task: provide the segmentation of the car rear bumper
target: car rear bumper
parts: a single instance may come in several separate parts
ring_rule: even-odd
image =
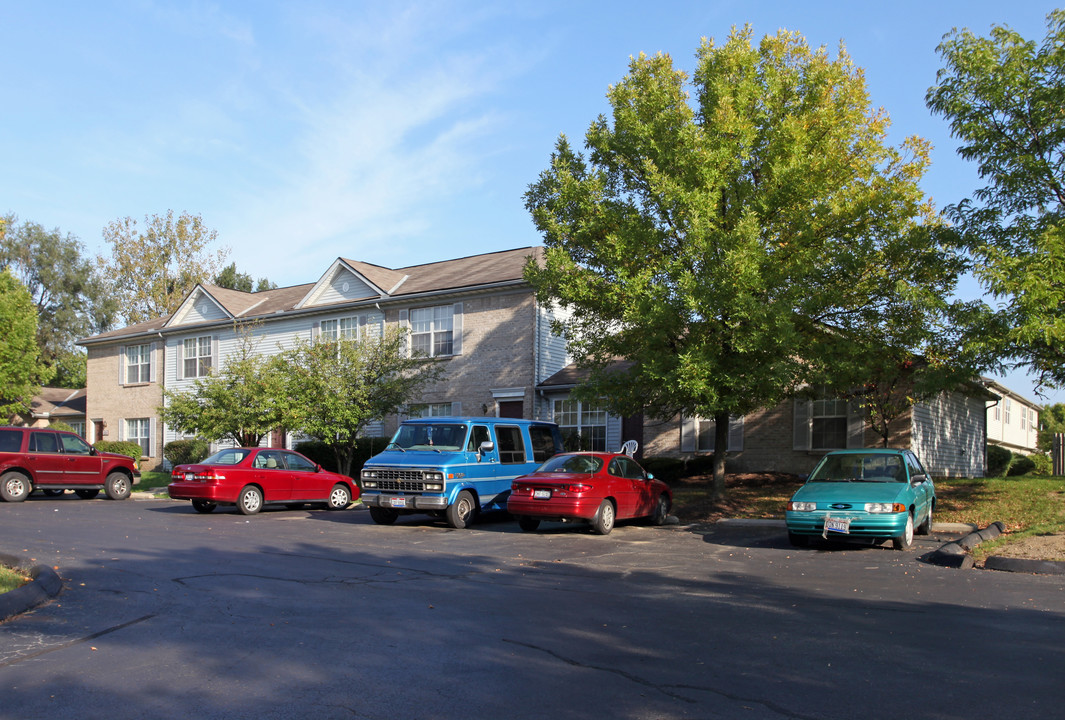
[[[539,500],[528,497],[515,497],[512,493],[507,503],[507,510],[513,515],[536,517],[544,519],[553,518],[572,518],[588,520],[594,518],[602,501],[602,498],[553,498],[546,500]]]
[[[199,482],[173,482],[166,487],[170,498],[181,500],[208,500],[216,502],[223,502],[232,503],[236,501],[235,497],[223,487],[218,485]]]

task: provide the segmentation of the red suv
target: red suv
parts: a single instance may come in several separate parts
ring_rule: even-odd
[[[71,488],[81,498],[90,499],[96,497],[102,488],[112,500],[121,500],[130,496],[133,485],[140,482],[140,473],[132,459],[125,455],[98,451],[75,433],[39,428],[15,427],[0,427],[0,496],[6,502],[18,502],[26,499],[31,492],[38,489],[49,495],[58,495]]]

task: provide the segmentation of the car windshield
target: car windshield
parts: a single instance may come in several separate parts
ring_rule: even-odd
[[[846,454],[826,456],[810,476],[809,482],[906,482],[906,476],[901,457],[893,454],[875,453]]]
[[[597,473],[603,467],[603,460],[597,456],[581,455],[557,455],[547,461],[534,472],[539,473],[587,474]]]
[[[243,461],[250,454],[249,450],[241,448],[231,448],[219,451],[202,461],[201,464],[214,465],[236,465]]]
[[[439,423],[413,423],[401,425],[388,447],[392,449],[423,451],[457,451],[465,447],[467,426],[459,424]]]

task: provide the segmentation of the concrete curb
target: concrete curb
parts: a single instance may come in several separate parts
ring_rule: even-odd
[[[975,563],[970,552],[981,543],[998,537],[1006,530],[1003,522],[997,521],[982,530],[975,530],[958,540],[947,543],[928,556],[927,560],[933,564],[949,567],[968,569],[974,567]],[[1021,559],[1001,556],[989,556],[984,563],[984,569],[1033,574],[1065,574],[1065,562]]]
[[[27,572],[33,581],[12,591],[0,595],[0,622],[44,604],[58,595],[62,589],[62,581],[52,568],[45,565],[36,565]],[[22,558],[4,553],[0,553],[0,564],[18,568],[24,568],[28,565]]]

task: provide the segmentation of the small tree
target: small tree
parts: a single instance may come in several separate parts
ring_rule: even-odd
[[[424,388],[439,378],[443,367],[428,358],[413,357],[405,352],[406,331],[390,326],[381,336],[361,339],[334,340],[320,337],[313,341],[302,341],[277,357],[277,366],[286,386],[284,393],[284,425],[330,445],[336,456],[339,473],[350,475],[353,458],[360,436],[368,425],[397,412],[420,394]]]
[[[282,407],[283,383],[271,358],[258,352],[257,343],[252,334],[253,326],[239,329],[239,343],[236,351],[225,359],[219,371],[196,380],[189,391],[164,390],[164,406],[159,409],[160,417],[170,426],[182,432],[212,441],[227,439],[247,448],[257,446],[268,433],[282,426]]]
[[[37,329],[37,313],[29,291],[5,268],[0,273],[0,328],[4,328],[0,335],[0,415],[8,419],[27,410],[34,395],[39,392],[40,386],[51,378],[51,371],[42,361],[36,337]]]

